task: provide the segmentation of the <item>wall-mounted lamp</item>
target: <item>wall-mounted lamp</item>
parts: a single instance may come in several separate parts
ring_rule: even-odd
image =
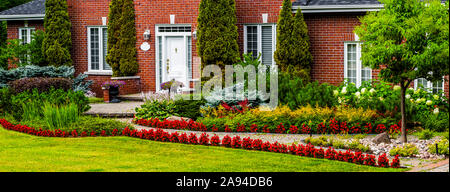
[[[151,36],[150,31],[151,30],[146,30],[143,35],[144,36],[144,40],[149,40]]]
[[[197,39],[197,30],[193,30],[195,31],[192,33],[194,39]]]

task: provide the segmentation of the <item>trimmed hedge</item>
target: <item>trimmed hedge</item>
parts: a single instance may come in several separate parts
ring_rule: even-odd
[[[65,91],[71,90],[72,88],[73,81],[69,79],[65,78],[46,78],[38,77],[36,78],[25,78],[10,82],[8,84],[14,94],[22,93],[23,92],[28,92],[33,91],[35,88],[39,93],[46,92],[52,89],[61,89]]]

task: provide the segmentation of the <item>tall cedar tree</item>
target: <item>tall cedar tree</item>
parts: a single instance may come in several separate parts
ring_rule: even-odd
[[[294,20],[292,12],[292,4],[290,0],[283,0],[282,8],[277,25],[277,35],[276,50],[274,56],[275,61],[282,71],[288,71],[289,65],[291,65],[291,56],[293,48],[292,47],[292,38],[293,22]]]
[[[240,55],[239,52],[239,47],[237,41],[238,38],[236,13],[235,0],[201,0],[198,19],[198,40],[197,44],[198,48],[198,53],[201,58],[202,69],[205,65],[214,64],[218,64],[223,70],[225,65],[232,65],[236,63]]]
[[[309,80],[309,72],[311,67],[312,61],[312,55],[309,49],[309,39],[307,26],[302,15],[300,8],[294,18],[292,11],[292,2],[289,0],[284,0],[277,25],[277,46],[276,50],[274,54],[274,58],[277,64],[283,72],[287,72],[294,73],[300,76],[305,80]]]
[[[121,51],[119,63],[120,72],[119,76],[133,76],[138,72],[139,66],[137,61],[136,42],[135,13],[134,4],[134,0],[123,0],[123,7],[122,11],[120,35],[119,37],[118,48]]]
[[[72,47],[71,34],[71,24],[69,18],[67,2],[66,0],[46,0],[45,4],[46,10],[45,18],[44,19],[45,37],[42,44],[42,48],[43,54],[45,58],[49,65],[58,66],[66,65],[68,66],[72,65],[72,60],[70,52]]]
[[[362,47],[362,59],[363,65],[368,66],[374,69],[381,69],[380,74],[381,79],[395,84],[399,84],[401,88],[401,112],[402,116],[401,125],[402,132],[401,139],[403,142],[407,142],[406,128],[405,95],[406,90],[415,79],[424,78],[430,81],[442,80],[442,77],[449,74],[449,4],[447,0],[444,6],[439,0],[428,1],[414,0],[381,0],[385,9],[378,12],[372,12],[360,19],[361,25],[354,30],[363,42]]]
[[[110,4],[110,6],[108,18],[109,19],[108,23],[107,36],[108,36],[107,41],[107,54],[106,59],[107,63],[111,66],[113,72],[113,76],[120,76],[120,69],[119,65],[120,59],[120,50],[118,47],[118,43],[120,35],[121,25],[122,27],[121,20],[122,14],[123,0],[112,0]]]
[[[313,57],[310,51],[310,45],[307,25],[304,20],[303,14],[299,8],[294,18],[292,29],[292,38],[291,45],[292,49],[291,56],[291,62],[290,64],[292,69],[288,71],[295,71],[303,78],[301,79],[310,80],[309,76],[311,67],[313,61]]]

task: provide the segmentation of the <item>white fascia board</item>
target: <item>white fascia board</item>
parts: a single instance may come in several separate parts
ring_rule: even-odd
[[[0,21],[17,20],[43,20],[45,16],[45,14],[28,14],[26,15],[0,15]]]
[[[319,6],[293,6],[293,12],[295,13],[298,9],[302,10],[302,13],[326,13],[347,12],[361,12],[378,11],[384,8],[384,5],[380,4],[376,4],[378,5],[339,5]]]

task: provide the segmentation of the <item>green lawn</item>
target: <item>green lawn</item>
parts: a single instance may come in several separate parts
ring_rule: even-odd
[[[127,137],[63,138],[52,138],[38,137],[11,131],[0,128],[0,172],[13,172],[44,171],[57,172],[61,171],[68,172],[104,171],[109,172],[323,172],[327,171],[340,172],[360,171],[369,172],[379,172],[404,171],[404,169],[389,169],[364,166],[349,163],[302,157],[286,154],[280,154],[267,152],[251,151],[236,149],[157,142]]]

